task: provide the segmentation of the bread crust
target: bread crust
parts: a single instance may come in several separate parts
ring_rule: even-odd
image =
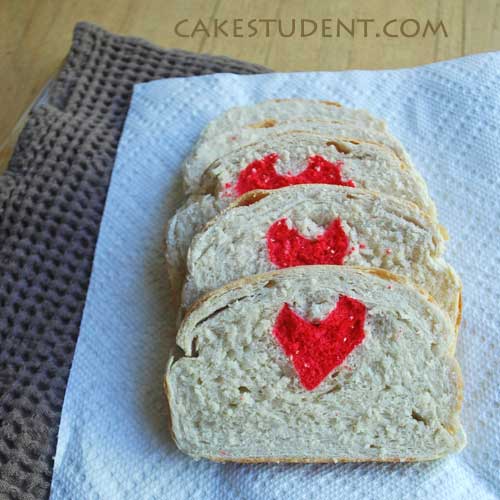
[[[283,463],[291,464],[298,463],[304,464],[311,463],[334,463],[412,463],[422,461],[429,461],[441,458],[438,456],[429,458],[419,459],[411,457],[401,459],[399,458],[343,458],[334,459],[324,458],[291,458],[285,457],[278,460],[274,458],[266,458],[262,457],[256,458],[237,458],[233,459],[229,458],[211,457],[202,457],[215,462],[222,463],[244,463],[248,464],[269,463],[274,463],[278,464]]]
[[[172,405],[171,402],[173,399],[168,382],[168,374],[171,366],[175,361],[174,357],[171,353],[167,362],[166,372],[163,378],[163,393],[166,399],[167,404],[168,408],[167,417],[167,425],[168,431],[172,439],[178,448],[180,449],[174,434],[173,426],[173,422],[171,413],[171,409]]]
[[[253,129],[272,128],[288,124],[292,128],[296,122],[296,128],[280,129],[275,133],[294,132],[327,133],[319,130],[315,130],[314,126],[320,125],[326,128],[327,127],[343,126],[347,128],[356,128],[366,130],[367,128],[359,124],[339,119],[316,118],[310,117],[305,118],[301,117],[294,119],[290,118],[282,119],[276,119],[271,116],[267,116],[255,122],[244,125],[242,129]],[[411,159],[401,143],[391,134],[387,130],[375,129],[368,127],[368,131],[373,135],[384,136],[387,141],[385,143],[380,139],[372,139],[371,142],[382,144],[394,151],[396,155],[400,158],[402,162],[408,165],[412,165]],[[339,131],[336,137],[354,144],[358,144],[363,140],[370,141],[370,139],[347,139],[347,136]],[[313,128],[304,127],[304,123],[310,123]],[[195,148],[200,146],[198,143]],[[225,135],[223,131],[221,135]]]
[[[427,220],[429,224],[435,225],[436,223],[435,219],[427,212],[411,201],[365,189],[359,188],[345,188],[353,191],[351,196],[355,196],[359,193],[365,193],[369,194],[375,198],[393,200],[410,210],[418,212],[418,214]],[[269,196],[274,190],[267,190],[257,189],[246,193],[245,193],[236,199],[226,208],[210,221],[206,224],[205,228],[210,226],[213,220],[217,219],[221,215],[233,208],[241,206],[249,206]],[[443,227],[441,224],[437,224],[437,228],[440,235]],[[324,186],[330,188],[333,186],[326,184],[315,184],[315,186]],[[294,186],[293,188],[298,188],[298,186]],[[280,188],[284,190],[289,188]]]
[[[278,122],[274,119],[269,118],[246,126],[249,128],[271,128],[275,126]]]
[[[182,326],[188,321],[191,313],[196,310],[205,303],[214,298],[224,294],[229,291],[243,288],[248,285],[254,284],[261,280],[267,279],[271,280],[275,277],[280,275],[283,271],[281,270],[274,270],[265,273],[244,277],[223,286],[204,295],[190,306],[186,313],[179,330],[182,330]],[[410,287],[416,290],[429,302],[437,305],[436,301],[424,290],[418,288],[405,277],[393,274],[383,269],[377,268],[365,268],[357,266],[331,266],[332,267],[340,267],[344,268],[348,267],[364,273],[375,275],[387,281],[395,281],[399,283]],[[311,268],[317,266],[300,266],[300,268],[306,267]],[[297,267],[288,269],[299,269]]]
[[[271,281],[275,276],[279,276],[282,270],[275,270],[260,274],[248,276],[229,283],[217,289],[207,293],[198,299],[188,308],[178,330],[181,331],[184,325],[189,319],[190,314],[212,298],[220,296],[233,289],[239,289],[257,282],[268,277]],[[332,265],[331,267],[338,267],[354,269],[363,273],[374,275],[387,281],[393,281],[411,288],[415,290],[427,301],[435,306],[440,310],[441,309],[435,299],[425,290],[420,288],[407,278],[403,276],[394,274],[386,270],[379,268],[368,268],[357,266],[336,266]],[[443,313],[447,321],[450,322],[449,318]],[[306,267],[316,267],[314,266],[298,266],[302,268]],[[292,270],[297,268],[288,268]],[[457,332],[456,325],[455,332]]]
[[[401,169],[403,170],[407,170],[411,169],[424,184],[417,170],[401,160],[391,148],[386,145],[379,142],[368,140],[359,140],[351,137],[337,136],[333,134],[330,136],[325,133],[321,133],[313,130],[289,130],[277,133],[276,136],[286,136],[297,133],[324,138],[327,140],[337,140],[351,143],[355,145],[361,145],[365,144],[377,146],[388,153],[398,162]],[[230,152],[231,155],[239,151],[259,144],[259,141],[244,145]],[[212,166],[221,160],[217,159],[208,164],[205,173],[209,171]]]

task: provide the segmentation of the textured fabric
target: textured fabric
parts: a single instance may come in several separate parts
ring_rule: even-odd
[[[58,427],[67,378],[79,329],[99,226],[118,141],[128,107],[133,84],[154,79],[220,72],[249,73],[264,72],[264,68],[222,57],[213,57],[176,50],[162,50],[141,40],[112,35],[94,26],[84,23],[77,25],[71,50],[58,77],[50,89],[47,104],[31,112],[28,122],[21,135],[6,173],[0,181],[0,499],[41,499],[48,496]]]
[[[500,290],[499,286],[500,182],[499,168],[500,53],[481,55],[419,68],[394,71],[251,75],[214,75],[191,79],[169,79],[137,86],[121,139],[100,232],[88,296],[64,406],[54,471],[53,500],[95,498],[251,499],[255,500],[364,499],[494,499],[500,491],[499,372]],[[391,130],[401,139],[428,183],[442,222],[451,232],[446,256],[464,281],[464,319],[456,349],[466,383],[462,421],[470,442],[464,452],[435,462],[416,464],[265,465],[220,464],[193,460],[177,451],[168,433],[166,410],[161,384],[168,352],[174,341],[174,312],[169,309],[170,298],[163,254],[164,226],[180,193],[180,164],[205,124],[226,108],[279,96],[329,99],[365,109],[387,120]]]

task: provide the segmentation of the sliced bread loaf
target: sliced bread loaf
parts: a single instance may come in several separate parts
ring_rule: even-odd
[[[183,294],[183,306],[184,310],[203,294],[236,279],[280,268],[316,264],[342,264],[369,267],[378,267],[407,277],[430,293],[449,315],[453,323],[457,323],[459,316],[460,281],[450,266],[443,260],[444,240],[436,223],[413,204],[394,198],[363,190],[337,186],[304,184],[271,191],[255,191],[243,196],[228,209],[211,221],[192,241],[187,260],[187,276]]]
[[[270,189],[296,184],[323,183],[363,188],[392,195],[414,203],[423,210],[435,217],[435,207],[427,192],[424,180],[412,166],[405,164],[387,147],[374,143],[333,139],[329,136],[305,132],[291,132],[277,135],[271,139],[238,149],[212,163],[203,176],[200,192],[204,195],[200,204],[196,196],[183,208],[179,209],[169,223],[167,235],[167,260],[172,274],[184,275],[186,252],[192,238],[210,219],[217,212],[229,205],[236,197],[254,189]],[[174,277],[174,288],[178,291],[181,283]],[[174,239],[171,235],[181,235]]]
[[[455,332],[447,317],[427,296],[382,270],[362,270],[345,266],[308,266],[291,268],[255,276],[234,282],[204,297],[187,315],[178,333],[177,344],[184,352],[182,357],[170,359],[165,380],[165,387],[170,406],[173,435],[179,448],[193,457],[242,462],[282,461],[409,461],[434,459],[459,450],[465,445],[465,437],[459,421],[462,392],[460,370],[453,356]]]
[[[272,138],[278,133],[290,131],[309,131],[324,134],[333,138],[375,142],[386,146],[392,150],[404,164],[411,165],[411,160],[400,142],[388,132],[367,126],[363,123],[353,122],[325,121],[313,119],[297,118],[286,120],[268,119],[234,130],[204,139],[198,141],[190,154],[183,163],[182,168],[185,190],[189,193],[199,190],[200,181],[205,170],[212,162],[234,150],[249,144]]]

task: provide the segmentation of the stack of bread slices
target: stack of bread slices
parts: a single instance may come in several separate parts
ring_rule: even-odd
[[[346,108],[334,102],[282,98],[227,111],[207,126],[182,166],[187,199],[168,224],[166,259],[181,321],[177,335],[178,352],[170,357],[164,383],[170,407],[173,436],[180,450],[194,457],[237,462],[409,461],[434,459],[462,449],[466,441],[459,419],[462,396],[461,373],[454,354],[461,309],[461,282],[443,256],[447,237],[425,183],[400,142],[388,132],[385,123],[362,110]]]

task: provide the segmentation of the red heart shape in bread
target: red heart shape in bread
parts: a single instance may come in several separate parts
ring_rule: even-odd
[[[343,181],[341,177],[342,161],[330,162],[321,156],[317,155],[309,157],[307,167],[303,171],[296,175],[283,175],[276,172],[275,165],[279,157],[274,152],[261,159],[258,159],[252,162],[244,169],[239,174],[237,183],[235,187],[237,195],[241,195],[249,191],[257,189],[276,189],[292,185],[310,183],[315,184],[319,183],[355,187],[353,180]]]
[[[301,235],[297,229],[288,227],[286,219],[282,218],[271,225],[266,234],[268,252],[270,261],[280,268],[290,267],[302,265],[324,264],[329,265],[341,265],[349,251],[349,240],[343,228],[340,218],[333,220],[322,234],[312,240]]]
[[[366,315],[366,306],[358,300],[345,296],[340,296],[336,306],[323,321],[315,322],[307,321],[294,312],[286,302],[278,314],[272,332],[285,353],[292,362],[301,384],[307,390],[313,390],[326,378],[331,371],[343,363],[347,356],[365,339],[364,326]]]

